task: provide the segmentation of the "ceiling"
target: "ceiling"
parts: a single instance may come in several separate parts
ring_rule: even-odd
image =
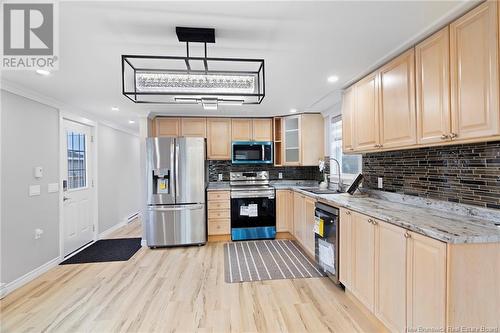
[[[472,5],[463,1],[444,1],[290,2],[169,2],[123,1],[101,2],[72,1],[60,3],[60,62],[59,70],[46,78],[32,72],[2,71],[3,79],[92,114],[100,119],[137,131],[137,124],[127,123],[148,114],[183,115],[265,116],[287,114],[292,107],[300,112],[327,111],[340,101],[340,89],[413,43]],[[266,96],[261,105],[222,106],[216,111],[206,111],[199,105],[156,105],[134,104],[121,94],[121,54],[163,55],[185,55],[185,45],[178,42],[175,33],[175,26],[210,27],[216,28],[216,43],[208,46],[208,57],[265,58]],[[327,76],[338,75],[339,82],[327,83]],[[120,111],[111,111],[112,106],[118,106]],[[193,49],[191,54],[197,54],[199,50]]]

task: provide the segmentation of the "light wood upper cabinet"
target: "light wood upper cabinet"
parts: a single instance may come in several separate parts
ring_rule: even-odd
[[[376,224],[375,239],[375,314],[391,332],[404,332],[406,327],[406,263],[407,259],[406,248],[406,230],[402,228],[380,221],[374,220]],[[424,327],[432,327],[430,326],[421,326]]]
[[[272,119],[268,118],[257,119],[257,118],[252,119],[248,119],[232,118],[232,141],[273,141],[272,133],[272,129],[273,125]]]
[[[411,49],[396,58],[384,66],[380,70],[380,141],[381,147],[388,148],[406,146],[416,144],[416,122],[415,99],[414,50]]]
[[[289,232],[293,235],[293,195],[292,191],[288,190],[276,190],[276,226],[277,232]]]
[[[373,150],[379,147],[379,116],[378,93],[378,79],[379,77],[377,73],[372,73],[354,85],[354,111],[352,119],[353,139],[353,147],[355,151]]]
[[[188,137],[202,137],[206,138],[207,136],[206,130],[207,128],[206,118],[181,118],[181,135]]]
[[[324,117],[320,114],[302,114],[300,117],[300,165],[305,166],[317,166],[319,159],[323,159],[325,155],[324,148]]]
[[[353,136],[352,124],[352,120],[354,105],[354,88],[350,88],[343,92],[342,109],[342,136],[343,152],[349,152],[353,150],[353,144],[352,140]]]
[[[232,124],[232,141],[251,141],[253,137],[252,123],[252,119],[244,119],[234,118],[231,120]]]
[[[155,130],[154,132],[154,136],[179,136],[180,134],[180,118],[163,117],[159,117],[154,120],[154,126]]]
[[[264,118],[262,119],[253,119],[252,124],[253,140],[256,141],[273,141],[273,123],[272,119]]]
[[[340,249],[339,257],[340,265],[339,280],[346,288],[351,289],[352,287],[353,255],[353,248],[352,225],[351,218],[352,214],[351,211],[343,208],[340,208]]]
[[[437,330],[446,328],[446,255],[446,244],[441,242],[409,231],[408,245],[407,286],[407,324],[408,328],[418,329],[420,327],[433,327]]]
[[[208,159],[219,160],[231,160],[231,118],[207,118],[207,155]]]
[[[469,12],[450,25],[450,50],[452,131],[457,140],[490,136],[500,134],[500,128],[498,66],[498,14],[496,1],[487,1]]]
[[[415,47],[416,61],[416,74],[417,140],[419,144],[442,142],[447,139],[451,131],[450,98],[449,53],[449,28],[446,27],[441,30],[419,44]]]
[[[313,257],[315,256],[315,239],[314,226],[315,208],[315,204],[316,200],[310,197],[305,196],[304,203],[305,211],[304,209],[305,214],[304,223],[304,248],[308,251],[310,256]]]
[[[375,274],[375,256],[374,252],[375,246],[375,226],[370,222],[372,219],[364,215],[352,211],[352,221],[353,243],[353,267],[352,292],[370,311],[374,312],[374,290],[375,286],[374,282]]]

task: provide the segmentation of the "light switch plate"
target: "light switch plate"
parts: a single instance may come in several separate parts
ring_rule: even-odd
[[[48,193],[55,193],[59,191],[59,184],[57,183],[49,183],[48,186]]]
[[[38,166],[34,168],[34,177],[38,179],[42,178],[43,176],[43,168],[40,166]]]
[[[278,173],[278,178],[281,179],[283,179],[283,173],[281,172]]]
[[[40,185],[30,185],[29,188],[29,196],[36,196],[40,195],[41,191],[41,189]]]

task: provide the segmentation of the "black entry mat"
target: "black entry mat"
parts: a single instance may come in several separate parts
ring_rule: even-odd
[[[60,265],[73,264],[94,263],[99,262],[126,261],[130,259],[141,247],[141,238],[123,238],[119,239],[109,239],[99,240],[85,249],[59,264],[62,264]]]

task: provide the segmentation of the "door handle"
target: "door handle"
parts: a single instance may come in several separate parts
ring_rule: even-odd
[[[178,187],[179,179],[179,146],[176,142],[175,151],[175,187],[176,197],[180,196],[179,195],[179,185]]]
[[[65,196],[63,198],[63,202],[68,201],[66,200],[70,200],[70,198]]]

